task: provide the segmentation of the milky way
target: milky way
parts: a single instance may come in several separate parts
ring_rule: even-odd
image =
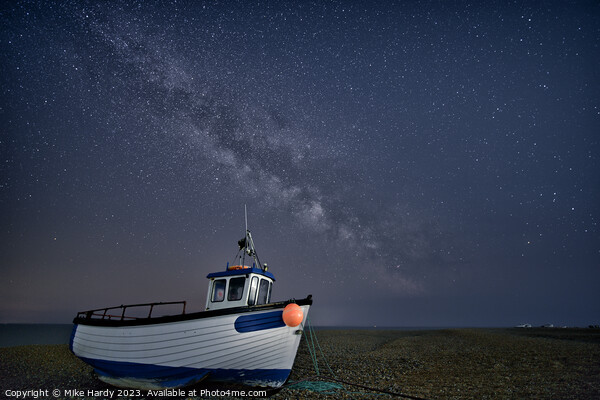
[[[205,294],[205,274],[222,268],[236,254],[235,242],[243,235],[245,203],[259,253],[278,279],[275,298],[315,296],[315,323],[351,325],[496,325],[520,323],[586,324],[598,316],[600,302],[593,285],[600,276],[600,252],[599,77],[600,7],[593,2],[545,3],[543,7],[498,3],[449,5],[444,2],[399,4],[343,3],[260,4],[199,2],[13,3],[1,9],[2,101],[0,110],[2,163],[0,180],[2,263],[0,321],[66,321],[80,308],[144,301],[188,299],[200,310]]]

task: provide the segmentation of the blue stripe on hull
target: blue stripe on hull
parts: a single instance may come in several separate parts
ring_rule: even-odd
[[[272,312],[240,316],[236,319],[234,325],[236,331],[242,333],[277,328],[285,326],[285,324],[282,318],[283,311],[274,311]]]
[[[158,365],[111,361],[79,357],[85,362],[93,366],[99,375],[117,379],[148,380],[152,381],[155,385],[166,388],[174,388],[186,386],[199,381],[208,373],[208,380],[233,382],[257,386],[264,386],[279,387],[286,381],[291,371],[290,369],[216,369],[162,366]]]

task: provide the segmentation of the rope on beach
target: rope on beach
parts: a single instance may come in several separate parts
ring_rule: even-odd
[[[383,389],[375,388],[346,381],[329,376],[323,375],[316,375],[297,381],[288,383],[282,386],[280,389],[288,388],[291,386],[298,389],[302,389],[321,392],[325,394],[335,394],[330,390],[341,389],[345,389],[339,383],[357,387],[373,392],[380,392],[372,394],[385,394],[404,398],[414,400],[428,400],[428,399],[416,396],[394,392]],[[325,392],[326,390],[331,392]]]
[[[297,381],[289,384],[288,387],[292,386],[296,389],[301,389],[308,390],[316,392],[321,392],[324,394],[335,394],[334,390],[340,389],[344,389],[343,385],[334,382],[318,381],[303,380],[301,381]],[[316,375],[314,378],[318,378]]]
[[[316,352],[314,347],[313,338],[314,331],[313,330],[307,315],[307,319],[308,331],[307,345],[312,362],[316,372],[317,377],[319,374],[318,362]]]
[[[415,396],[394,392],[383,389],[369,387],[352,382],[342,380],[336,377],[327,360],[321,348],[314,330],[307,316],[308,333],[306,342],[316,372],[315,376],[310,377],[297,381],[288,383],[282,386],[281,389],[292,386],[295,388],[308,390],[318,392],[325,394],[334,394],[334,391],[339,389],[346,390],[342,384],[358,387],[373,392],[379,392],[374,394],[386,394],[413,400],[428,400],[423,398]],[[315,343],[331,375],[321,375],[319,372],[317,351]]]
[[[309,330],[314,334],[314,338],[322,358],[326,365],[331,375],[335,376],[335,374],[329,364],[326,357],[325,356],[318,341],[318,339],[316,333],[310,324],[307,315],[307,322],[309,325]],[[315,353],[316,355],[316,350]],[[318,371],[317,374],[318,376]]]

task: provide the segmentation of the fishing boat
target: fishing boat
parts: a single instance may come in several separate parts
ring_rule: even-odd
[[[270,302],[275,277],[268,269],[267,264],[260,264],[250,231],[246,228],[245,237],[238,242],[239,250],[234,265],[227,264],[226,269],[208,274],[208,288],[205,311],[186,313],[186,301],[123,305],[79,312],[75,318],[69,348],[79,358],[93,367],[99,379],[116,387],[139,389],[166,389],[179,388],[195,384],[203,380],[241,383],[252,386],[277,388],[284,384],[291,371],[312,299],[310,294],[305,299]],[[166,306],[181,307],[181,312],[158,316],[156,310]],[[253,262],[251,266],[245,265],[246,257]],[[139,316],[141,309],[145,315]]]

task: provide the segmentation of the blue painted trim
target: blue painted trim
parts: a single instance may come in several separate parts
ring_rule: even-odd
[[[290,369],[211,369],[203,368],[175,367],[103,360],[79,357],[85,362],[93,366],[99,375],[117,379],[127,378],[132,379],[152,380],[155,385],[167,388],[182,387],[197,382],[209,373],[207,380],[234,382],[255,385],[259,382],[269,382],[274,387],[279,387],[286,381],[291,371]]]
[[[237,318],[234,323],[234,326],[237,332],[243,333],[276,328],[286,326],[282,318],[283,311],[274,311],[265,313],[249,315],[244,315]]]
[[[249,268],[237,270],[232,270],[210,273],[207,276],[207,278],[225,277],[234,276],[244,276],[248,274],[253,273],[265,276],[275,281],[275,277],[272,273],[263,271],[261,268]]]

